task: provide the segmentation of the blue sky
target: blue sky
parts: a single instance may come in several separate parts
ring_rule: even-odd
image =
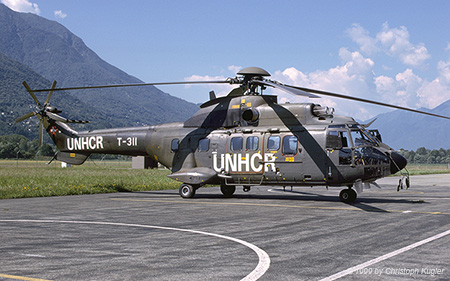
[[[79,37],[102,58],[113,65],[146,82],[176,81],[234,77],[237,70],[249,66],[259,66],[271,73],[273,79],[291,84],[325,90],[416,108],[432,108],[450,98],[450,1],[319,1],[252,1],[181,1],[49,0],[0,0],[17,11],[36,13],[46,18],[60,22]],[[365,120],[387,110],[374,106],[328,98],[309,100],[293,97],[274,91],[282,102],[313,102],[335,107],[338,114],[350,115]],[[164,91],[192,102],[199,103],[206,100],[211,89],[222,95],[229,90],[228,86],[181,86],[159,87]]]

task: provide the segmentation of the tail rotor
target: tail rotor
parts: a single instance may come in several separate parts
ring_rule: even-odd
[[[50,119],[56,122],[69,123],[89,123],[89,121],[77,120],[73,120],[65,118],[57,114],[63,112],[48,104],[56,86],[56,81],[53,82],[43,106],[39,101],[33,90],[29,86],[24,80],[23,84],[27,91],[36,103],[37,105],[37,110],[30,112],[19,117],[15,121],[16,124],[34,116],[37,116],[39,120],[39,146],[41,146],[43,142],[43,136],[44,126],[47,127]]]

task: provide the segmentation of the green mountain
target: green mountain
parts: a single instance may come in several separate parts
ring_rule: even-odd
[[[13,71],[12,62],[20,63],[29,67],[28,71],[15,69],[24,75],[9,75],[8,86],[5,81],[0,82],[5,86],[6,93],[2,93],[2,107],[4,102],[18,106],[20,102],[16,98],[25,98],[28,106],[32,100],[20,84],[25,79],[32,88],[49,88],[51,81],[56,80],[58,87],[71,86],[82,86],[106,84],[142,83],[142,81],[129,75],[104,61],[85,45],[82,40],[60,24],[30,13],[16,13],[0,3],[0,51],[4,54],[1,58],[3,62],[0,72]],[[100,90],[86,90],[67,93],[55,93],[51,103],[55,106],[64,111],[66,117],[74,119],[87,119],[93,122],[90,126],[97,128],[147,125],[168,122],[186,120],[197,110],[198,106],[163,92],[155,87],[147,87]],[[56,97],[73,98],[68,104],[60,102]],[[1,107],[0,111],[6,112],[7,108]],[[15,88],[18,84],[22,89]],[[29,74],[32,69],[34,75]],[[35,78],[40,74],[40,79]],[[7,93],[11,96],[3,96]]]
[[[20,116],[36,109],[36,104],[20,82],[26,80],[37,87],[47,87],[51,82],[35,72],[29,67],[8,57],[0,52],[0,135],[13,134],[23,135],[31,139],[36,138],[38,134],[38,118],[31,118],[18,124],[14,124],[14,120]],[[80,129],[82,128],[88,129],[96,126],[104,128],[115,122],[103,113],[97,111],[91,106],[86,104],[75,97],[64,93],[53,95],[50,103],[65,111],[61,115],[75,119],[92,120],[96,120],[95,124],[78,125]],[[37,93],[36,95],[41,102],[45,101],[47,93]]]

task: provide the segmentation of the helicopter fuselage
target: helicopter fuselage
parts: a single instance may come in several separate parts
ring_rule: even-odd
[[[187,121],[144,127],[98,130],[79,132],[73,137],[53,138],[64,157],[60,159],[77,164],[76,159],[84,159],[91,153],[117,154],[150,157],[172,170],[170,177],[189,185],[199,186],[210,183],[231,186],[241,185],[245,186],[262,185],[295,186],[303,185],[352,186],[356,181],[371,182],[401,170],[390,155],[394,152],[352,118],[333,114],[331,110],[315,104],[276,104],[276,97],[256,95],[241,97],[230,97],[205,106],[195,115]],[[62,126],[71,128],[59,121],[48,127],[49,134],[55,137]]]

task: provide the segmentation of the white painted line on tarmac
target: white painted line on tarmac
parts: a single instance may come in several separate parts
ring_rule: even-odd
[[[259,259],[258,265],[255,267],[256,268],[241,280],[249,281],[258,280],[267,271],[270,266],[270,258],[268,254],[263,250],[256,246],[250,243],[243,240],[223,235],[201,231],[169,227],[135,224],[120,223],[108,222],[84,221],[44,220],[0,220],[0,222],[12,222],[35,223],[40,223],[81,224],[104,225],[120,226],[129,227],[148,228],[165,230],[185,232],[204,235],[210,236],[218,238],[224,239],[235,242],[245,246],[253,250],[257,255]]]
[[[347,269],[337,273],[333,275],[320,280],[321,281],[332,281],[345,276],[362,269],[390,258],[410,250],[438,239],[450,234],[450,230],[441,233],[420,241],[410,245],[389,253],[379,257],[353,267]]]

